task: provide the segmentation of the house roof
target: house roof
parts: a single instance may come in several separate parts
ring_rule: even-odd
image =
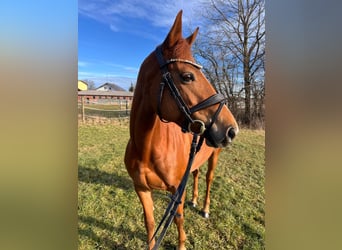
[[[132,92],[124,91],[107,91],[89,90],[85,90],[83,91],[78,91],[78,95],[81,96],[93,95],[94,96],[120,96],[133,97],[133,93]]]
[[[77,81],[87,85],[88,87],[88,83],[82,80],[79,80]]]
[[[105,83],[96,88],[96,90],[97,90],[105,86],[107,86],[111,88],[110,92],[111,91],[124,91],[126,90],[121,87],[113,83]]]
[[[88,88],[88,84],[85,82],[81,80],[78,80],[78,90],[87,90]]]

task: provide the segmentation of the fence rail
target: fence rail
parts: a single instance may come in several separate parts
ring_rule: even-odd
[[[122,118],[129,117],[131,108],[131,101],[127,100],[110,100],[106,101],[102,100],[98,102],[90,101],[83,98],[78,102],[78,118],[84,122],[88,119],[101,119]]]
[[[130,116],[132,100],[113,100],[99,99],[99,101],[92,101],[81,98],[78,103],[78,119],[84,122],[87,120],[96,121],[101,121],[117,119],[125,119]],[[249,127],[265,129],[264,114],[264,109],[265,109],[264,105],[255,110],[254,106],[251,107],[252,119],[251,123]],[[235,107],[231,105],[230,109],[233,113],[239,125],[244,125],[243,121],[245,116],[244,111],[244,102],[235,103]]]

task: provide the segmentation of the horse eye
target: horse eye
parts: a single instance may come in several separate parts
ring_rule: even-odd
[[[184,83],[189,83],[195,80],[194,75],[191,73],[183,73],[182,75],[181,73],[181,78]]]

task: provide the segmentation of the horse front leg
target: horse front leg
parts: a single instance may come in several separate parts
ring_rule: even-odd
[[[199,169],[197,169],[192,172],[193,176],[193,185],[192,200],[189,202],[191,206],[195,208],[198,204],[198,185],[199,173]]]
[[[186,193],[185,191],[182,197],[182,201],[179,205],[177,209],[177,214],[174,219],[174,221],[177,227],[179,238],[178,246],[178,250],[186,250],[185,244],[186,238],[186,236],[183,225],[184,225],[184,209],[185,193]]]
[[[153,203],[152,194],[150,190],[140,190],[139,188],[135,188],[136,192],[142,204],[144,213],[144,220],[147,233],[147,237],[148,249],[151,250],[155,243],[154,239],[151,241],[154,231],[155,226],[155,222],[153,212]]]
[[[210,197],[210,191],[212,183],[214,176],[214,171],[216,167],[218,161],[218,157],[221,150],[219,149],[217,150],[215,150],[208,160],[208,168],[206,176],[206,186],[207,186],[205,199],[204,201],[204,205],[202,211],[202,216],[205,218],[209,218]]]

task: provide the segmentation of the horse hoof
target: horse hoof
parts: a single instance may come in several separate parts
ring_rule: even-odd
[[[197,204],[190,201],[188,201],[187,204],[189,207],[196,208],[197,206]]]
[[[209,217],[209,213],[202,211],[201,212],[202,217],[204,217],[206,219],[210,218]]]

